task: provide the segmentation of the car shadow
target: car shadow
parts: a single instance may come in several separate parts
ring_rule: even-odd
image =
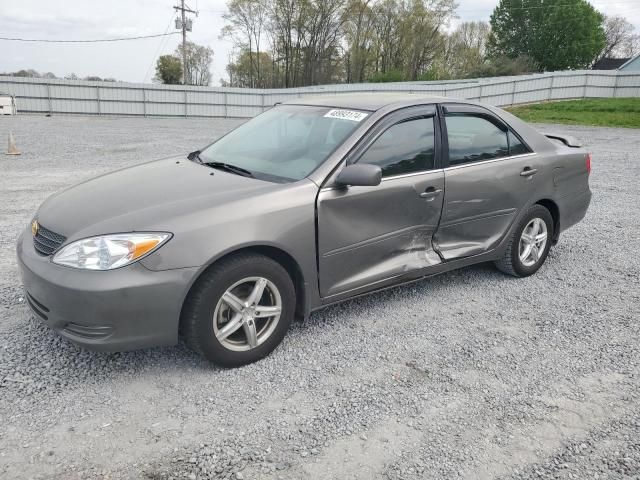
[[[0,381],[0,386],[6,387],[6,391],[37,393],[40,389],[38,385],[51,381],[57,389],[102,382],[111,379],[149,373],[176,371],[220,372],[226,370],[211,364],[192,351],[182,342],[172,347],[164,347],[118,353],[106,353],[89,351],[75,345],[62,337],[32,316],[25,304],[15,306],[29,319],[4,335],[4,357],[9,360],[13,373],[10,378]],[[324,328],[347,318],[361,318],[375,315],[380,308],[407,295],[414,296],[428,295],[438,298],[445,288],[470,284],[483,280],[493,282],[511,281],[509,277],[497,271],[489,264],[479,264],[369,294],[333,305],[312,313],[307,320],[294,322],[291,329],[296,336],[312,335],[309,330],[313,328]],[[52,385],[42,385],[50,395]]]
[[[493,282],[510,281],[514,278],[500,272],[490,263],[481,263],[436,275],[416,280],[410,283],[394,286],[362,295],[358,297],[342,301],[313,312],[306,321],[299,320],[291,327],[303,331],[308,328],[332,322],[340,316],[368,316],[374,314],[376,310],[399,298],[406,293],[413,295],[430,295],[436,298],[444,289],[454,286],[460,286],[476,283],[484,279]]]

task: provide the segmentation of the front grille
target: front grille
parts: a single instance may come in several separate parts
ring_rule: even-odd
[[[63,236],[45,228],[46,227],[39,226],[38,230],[35,236],[33,236],[34,246],[37,252],[43,255],[50,255],[61,246],[66,239],[67,238]]]

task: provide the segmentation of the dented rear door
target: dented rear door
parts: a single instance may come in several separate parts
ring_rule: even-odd
[[[325,298],[385,282],[398,277],[410,276],[442,261],[432,247],[432,238],[439,221],[443,203],[444,175],[439,163],[439,135],[438,124],[434,122],[435,108],[413,108],[396,115],[373,131],[351,163],[360,162],[378,164],[383,168],[383,179],[380,185],[372,187],[330,187],[321,189],[317,200],[319,281],[321,295]]]

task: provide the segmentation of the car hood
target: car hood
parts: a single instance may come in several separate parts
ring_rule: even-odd
[[[154,161],[114,172],[81,183],[54,195],[44,202],[37,213],[37,220],[43,226],[70,239],[102,234],[133,231],[172,231],[172,221],[185,213],[222,206],[228,206],[238,201],[287,187],[286,185],[273,183],[212,169],[179,157]]]

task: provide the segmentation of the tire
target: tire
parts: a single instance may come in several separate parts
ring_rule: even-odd
[[[185,303],[180,322],[182,336],[189,347],[213,363],[223,367],[237,367],[257,361],[268,355],[281,343],[294,317],[296,296],[294,285],[287,271],[278,263],[263,255],[248,253],[233,256],[216,263],[199,278],[192,288]],[[260,296],[254,303],[251,295]],[[259,286],[264,288],[260,294]],[[276,314],[279,307],[280,313]]]
[[[546,260],[552,243],[554,223],[551,213],[543,206],[537,204],[530,207],[514,231],[506,247],[503,257],[495,262],[496,268],[505,273],[517,277],[526,277],[535,274]],[[535,236],[536,251],[533,246],[529,256],[524,259],[522,258],[527,252],[527,248]],[[531,236],[531,233],[535,231],[536,222],[543,222],[537,223],[539,234]],[[546,234],[544,246],[540,240],[543,233]]]

